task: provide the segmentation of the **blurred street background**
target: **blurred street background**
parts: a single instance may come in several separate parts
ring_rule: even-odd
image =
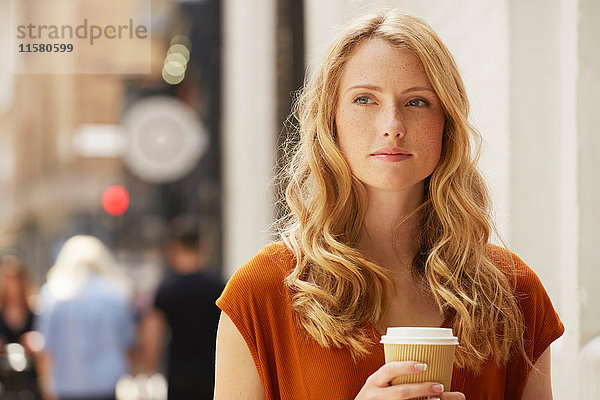
[[[600,393],[600,346],[594,340],[600,333],[600,267],[600,178],[600,113],[597,106],[600,89],[600,3],[595,0],[384,0],[152,0],[148,9],[136,0],[121,0],[122,6],[104,10],[114,20],[136,17],[150,28],[150,73],[60,74],[15,74],[11,68],[10,8],[13,1],[0,1],[0,253],[18,256],[27,267],[32,305],[64,243],[75,234],[96,236],[110,249],[123,273],[133,282],[133,305],[139,320],[152,307],[157,286],[169,272],[164,247],[170,221],[181,215],[193,215],[198,221],[207,271],[225,280],[272,237],[271,224],[278,215],[276,174],[281,165],[281,146],[290,133],[288,118],[293,97],[341,23],[377,9],[398,8],[427,19],[455,56],[472,102],[472,121],[486,140],[481,166],[492,190],[497,226],[503,241],[539,274],[567,330],[553,346],[553,384],[556,399],[584,399],[587,393]],[[147,56],[142,49],[139,54],[105,54],[105,64],[114,69]],[[90,13],[48,0],[45,9],[30,10],[32,14]]]

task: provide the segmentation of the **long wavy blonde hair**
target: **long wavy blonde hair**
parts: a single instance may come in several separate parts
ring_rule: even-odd
[[[366,16],[348,26],[333,43],[324,60],[306,83],[297,100],[294,115],[298,122],[299,141],[294,143],[285,177],[287,184],[285,195],[288,213],[282,220],[281,237],[296,258],[296,265],[285,281],[292,291],[292,306],[301,325],[321,346],[348,347],[356,358],[366,353],[372,342],[368,324],[376,325],[385,315],[393,285],[384,268],[366,259],[356,247],[367,204],[365,187],[351,172],[335,140],[335,122],[339,85],[345,64],[359,45],[372,38],[384,39],[394,46],[411,51],[421,60],[431,84],[443,105],[446,117],[441,158],[434,172],[426,181],[424,201],[414,214],[420,219],[419,250],[414,258],[413,273],[429,290],[440,309],[449,320],[460,342],[455,361],[459,367],[468,366],[476,371],[489,356],[499,365],[504,365],[514,348],[530,363],[523,349],[523,318],[508,278],[492,262],[487,244],[492,229],[488,193],[477,167],[478,150],[473,156],[471,140],[481,143],[481,137],[468,121],[469,105],[462,79],[451,54],[429,25],[421,19],[396,12]]]

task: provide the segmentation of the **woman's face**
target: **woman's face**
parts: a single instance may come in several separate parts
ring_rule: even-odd
[[[356,48],[345,66],[341,79],[335,120],[338,144],[354,175],[367,186],[368,190],[423,190],[424,181],[434,170],[440,158],[445,117],[441,102],[430,84],[423,66],[418,57],[407,50],[395,48],[382,39],[370,39]]]
[[[19,276],[17,274],[5,273],[2,275],[1,284],[2,290],[6,298],[15,299],[20,299],[21,295],[24,290],[23,283]]]

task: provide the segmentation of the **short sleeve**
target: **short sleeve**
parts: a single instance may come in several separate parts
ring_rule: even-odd
[[[221,295],[216,302],[217,306],[230,318],[244,339],[252,356],[265,389],[269,390],[271,379],[267,361],[274,358],[273,353],[277,347],[274,341],[278,327],[283,327],[290,318],[291,312],[284,282],[290,261],[290,257],[284,255],[280,245],[273,244],[266,247],[248,262],[238,269],[227,283]]]
[[[273,309],[276,305],[285,276],[271,266],[271,260],[266,260],[261,256],[257,256],[237,270],[227,283],[221,295],[216,302],[217,306],[230,317],[246,341],[252,353],[256,351],[255,344],[262,339],[260,335],[270,323],[270,317],[274,313]]]
[[[514,262],[515,294],[523,315],[525,352],[534,365],[550,344],[562,335],[564,331],[564,327],[557,313],[554,308],[550,298],[537,274],[520,259],[512,254]],[[515,353],[511,358],[507,367],[507,373],[506,398],[513,399],[519,399],[523,393],[531,367],[524,361],[520,355]]]
[[[523,313],[525,329],[526,349],[529,356],[534,364],[553,341],[560,337],[564,331],[564,327],[557,313],[554,308],[550,298],[537,274],[527,266],[523,264],[520,268],[521,272],[518,278],[516,291],[521,309]]]
[[[256,346],[257,340],[256,336],[260,330],[257,325],[260,320],[257,314],[258,302],[256,291],[256,286],[258,286],[257,277],[253,278],[253,270],[246,264],[237,270],[227,283],[221,295],[216,302],[217,306],[230,318],[246,342],[256,364],[257,362],[257,351]]]

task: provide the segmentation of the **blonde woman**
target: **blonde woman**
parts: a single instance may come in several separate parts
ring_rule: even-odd
[[[563,327],[541,283],[533,271],[511,252],[488,243],[491,229],[488,196],[469,143],[479,135],[467,122],[469,105],[462,80],[451,54],[430,27],[419,18],[393,12],[364,18],[348,25],[331,46],[325,59],[303,89],[297,106],[300,140],[290,165],[286,199],[290,211],[281,232],[282,242],[269,245],[235,273],[218,302],[223,312],[218,332],[215,399],[387,399],[433,398],[445,399],[551,399],[549,344],[563,333]],[[451,388],[444,388],[437,382],[391,386],[393,377],[420,373],[427,367],[416,361],[385,364],[380,337],[389,326],[450,326],[459,340]]]
[[[37,323],[37,328],[45,338],[45,347],[40,365],[40,372],[43,376],[42,384],[46,399],[114,399],[116,383],[121,375],[129,372],[128,353],[133,345],[135,334],[134,317],[127,280],[120,271],[109,249],[96,237],[79,235],[68,239],[62,248],[53,267],[49,270],[47,282],[41,289]]]

